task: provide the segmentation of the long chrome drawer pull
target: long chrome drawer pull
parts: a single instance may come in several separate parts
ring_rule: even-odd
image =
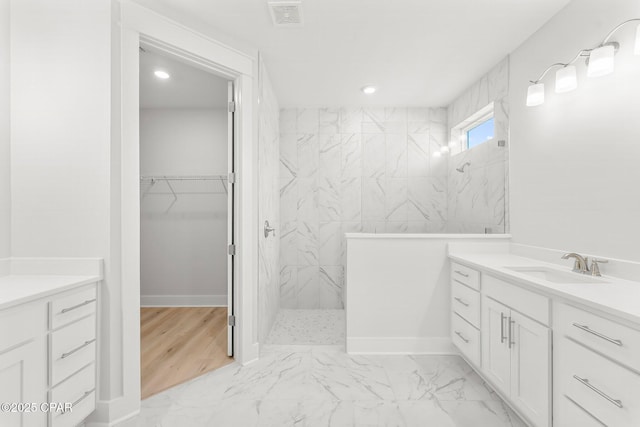
[[[601,421],[585,408],[581,405],[565,394],[564,397],[574,404],[576,406],[582,410],[595,421],[599,424],[604,427],[610,427]]]
[[[455,274],[456,273],[466,278],[470,277],[469,276],[469,275],[462,272],[458,270],[455,270]]]
[[[63,359],[73,354],[96,341],[96,339],[91,339],[93,340],[85,341],[85,343],[78,347],[66,353],[63,353],[61,357],[61,359]]]
[[[572,377],[605,399],[619,408],[623,408],[621,400],[614,399],[610,397],[606,394],[590,383],[588,379],[584,379],[576,375]]]
[[[84,399],[90,395],[95,391],[95,388],[85,392],[82,396],[72,403],[72,408],[74,407]]]
[[[458,297],[454,297],[455,300],[458,301],[458,302],[466,307],[469,307],[469,304],[464,301],[460,298]]]
[[[459,336],[465,343],[469,343],[469,340],[463,337],[463,336],[460,332],[456,331],[455,330],[455,334]]]
[[[512,327],[515,323],[515,321],[513,321],[510,315],[508,318],[508,330],[509,334],[508,343],[508,348],[512,348],[513,345],[515,345],[515,341],[513,339],[513,331]]]
[[[586,325],[581,325],[577,323],[573,323],[573,327],[574,326],[584,331],[592,334],[607,341],[622,347],[623,344],[622,341],[617,339],[613,339],[609,337],[591,329]]]
[[[62,312],[63,314],[68,312],[79,308],[89,304],[96,301],[97,299],[95,298],[93,299],[84,301],[84,302],[71,307],[66,308],[61,310],[61,314]]]
[[[501,317],[501,331],[500,335],[501,339],[501,344],[505,342],[506,337],[504,333],[504,321],[507,317],[502,312],[500,313]]]

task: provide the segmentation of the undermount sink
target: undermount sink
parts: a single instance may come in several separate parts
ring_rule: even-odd
[[[573,272],[566,272],[540,266],[529,266],[525,267],[505,267],[506,269],[525,275],[555,283],[607,283],[599,278],[589,276]]]

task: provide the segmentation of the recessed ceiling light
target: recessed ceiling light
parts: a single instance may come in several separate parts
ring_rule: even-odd
[[[375,93],[377,90],[378,89],[374,86],[366,86],[362,88],[361,87],[362,92],[369,95]]]
[[[170,74],[165,71],[161,70],[157,70],[153,72],[155,76],[160,79],[168,79],[170,78]]]

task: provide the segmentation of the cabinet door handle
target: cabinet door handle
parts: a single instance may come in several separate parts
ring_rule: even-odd
[[[507,317],[501,311],[500,316],[501,314],[501,329],[500,334],[501,344],[504,343],[504,342],[506,338],[504,331],[504,321]]]
[[[623,408],[623,404],[622,404],[621,400],[615,399],[612,398],[591,384],[588,379],[582,378],[576,375],[573,375],[574,380],[575,379],[608,401],[619,408]]]
[[[93,343],[97,340],[95,339],[91,339],[93,340],[85,341],[85,343],[70,351],[62,354],[61,359],[64,359],[75,353],[80,350]]]
[[[614,339],[607,336],[591,329],[586,325],[582,325],[577,323],[573,323],[573,326],[607,341],[619,346],[623,345],[622,341],[618,339]]]
[[[469,276],[469,275],[462,272],[458,270],[454,270],[454,272],[466,278],[470,277]]]
[[[515,341],[513,339],[513,326],[515,323],[515,321],[513,321],[510,315],[508,318],[508,331],[509,335],[508,342],[508,347],[511,348],[512,348],[513,345],[515,345]]]
[[[458,297],[454,297],[455,300],[458,301],[458,302],[466,307],[469,307],[469,304],[465,302],[465,301]]]
[[[465,343],[469,343],[469,340],[465,338],[464,337],[460,332],[456,331],[454,331],[456,335],[458,335]]]
[[[62,315],[63,314],[68,312],[79,308],[89,304],[96,301],[97,299],[95,298],[93,299],[84,301],[84,302],[71,307],[66,308],[61,310]]]

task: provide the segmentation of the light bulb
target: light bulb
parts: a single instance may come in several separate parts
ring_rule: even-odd
[[[614,71],[614,56],[615,50],[613,45],[609,44],[610,45],[605,45],[591,51],[589,58],[589,63],[587,73],[588,77],[599,77],[607,75]]]
[[[639,24],[636,30],[636,36],[635,41],[634,54],[636,55],[640,55],[640,26]]]
[[[449,146],[445,145],[446,146],[442,146],[440,150],[440,153],[445,154],[449,153],[450,149]]]
[[[544,103],[544,83],[534,83],[528,87],[526,105],[529,106],[536,106],[540,105]]]
[[[572,65],[568,65],[560,69],[556,72],[556,76],[555,93],[563,93],[575,90],[577,86],[576,67]]]
[[[364,93],[368,95],[375,93],[377,90],[378,89],[374,86],[366,86],[361,89],[363,93]]]
[[[434,152],[433,152],[432,156],[435,157],[441,157],[442,153],[440,151],[436,151]]]

